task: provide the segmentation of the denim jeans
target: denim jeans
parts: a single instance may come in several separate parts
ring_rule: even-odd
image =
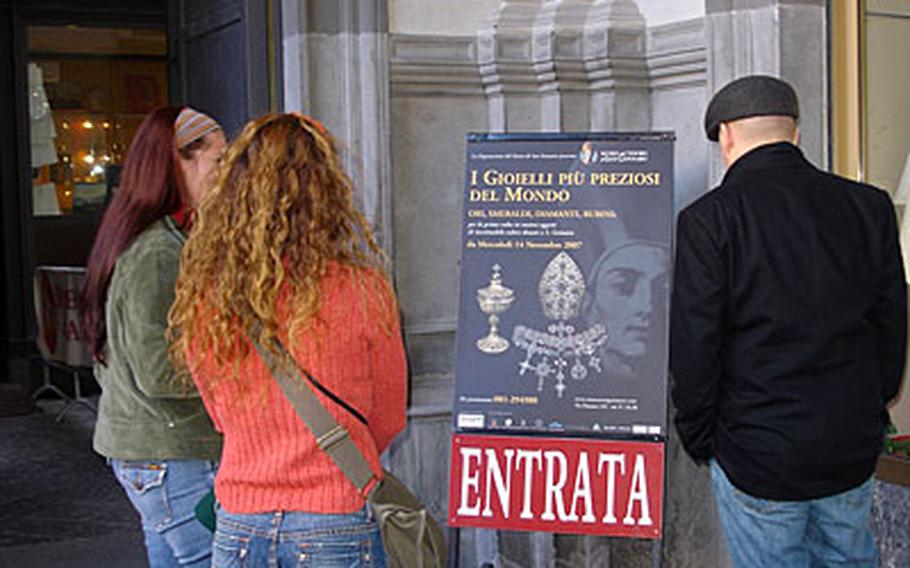
[[[751,496],[733,486],[716,460],[711,460],[711,473],[718,510],[730,554],[735,568],[768,567],[780,568],[826,566],[877,567],[878,555],[870,528],[873,482],[871,478],[856,488],[828,497],[803,501],[774,501]]]
[[[214,540],[212,564],[213,568],[269,567],[371,567],[386,568],[387,561],[377,523],[371,518],[367,508],[352,514],[325,514],[298,512],[277,512],[257,514],[233,514],[220,507],[217,511],[217,527]]]
[[[212,533],[195,519],[195,505],[212,488],[217,467],[214,462],[197,460],[131,461],[109,460],[117,479],[124,489],[130,501],[141,517],[150,568],[189,567],[208,567],[211,561]]]

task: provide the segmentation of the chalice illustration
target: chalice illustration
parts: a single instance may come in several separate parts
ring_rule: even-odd
[[[501,266],[495,263],[492,268],[492,277],[489,286],[477,290],[477,300],[481,311],[489,316],[488,321],[490,328],[488,334],[475,342],[480,351],[489,354],[498,354],[507,350],[510,344],[508,340],[498,334],[499,315],[507,310],[514,300],[514,291],[502,285]]]

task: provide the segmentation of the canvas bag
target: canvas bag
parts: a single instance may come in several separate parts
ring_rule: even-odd
[[[427,509],[407,487],[387,470],[383,471],[383,479],[377,481],[366,459],[351,438],[349,432],[332,417],[312,390],[315,386],[366,425],[366,419],[319,383],[314,377],[304,370],[308,380],[303,379],[300,370],[277,337],[274,345],[287,363],[278,365],[273,354],[254,340],[261,357],[273,374],[282,391],[302,420],[314,435],[320,448],[325,451],[365,498],[379,527],[390,566],[405,568],[441,568],[446,566],[447,552],[443,531]]]

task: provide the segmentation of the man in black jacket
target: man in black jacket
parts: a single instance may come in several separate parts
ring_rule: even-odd
[[[906,288],[894,212],[888,193],[821,171],[808,162],[798,148],[798,106],[795,92],[787,83],[768,76],[749,76],[730,83],[713,97],[704,119],[708,138],[718,142],[727,169],[722,184],[679,213],[671,324],[672,395],[677,411],[675,422],[684,447],[695,461],[710,464],[718,510],[735,566],[877,565],[877,553],[868,527],[873,473],[888,417],[885,405],[897,395],[904,366],[906,331]]]

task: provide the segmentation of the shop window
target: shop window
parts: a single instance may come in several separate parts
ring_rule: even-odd
[[[910,49],[910,2],[886,2],[868,1],[865,17],[864,50],[865,131],[864,150],[865,175],[866,181],[892,191],[895,201],[905,212],[910,193],[910,107],[907,102],[910,97],[910,68],[905,61]]]
[[[146,113],[153,108],[167,102],[166,34],[163,30],[64,26],[30,26],[27,31],[28,59],[29,121],[30,126],[33,212],[36,216],[72,216],[99,217],[114,190],[119,171],[135,131]],[[39,232],[36,236],[40,250],[42,236]]]
[[[904,63],[910,44],[910,3],[891,0],[868,0],[864,2],[836,2],[831,4],[832,123],[833,168],[835,172],[882,187],[892,193],[901,211],[910,197],[910,108],[906,103],[910,94],[910,67]]]

